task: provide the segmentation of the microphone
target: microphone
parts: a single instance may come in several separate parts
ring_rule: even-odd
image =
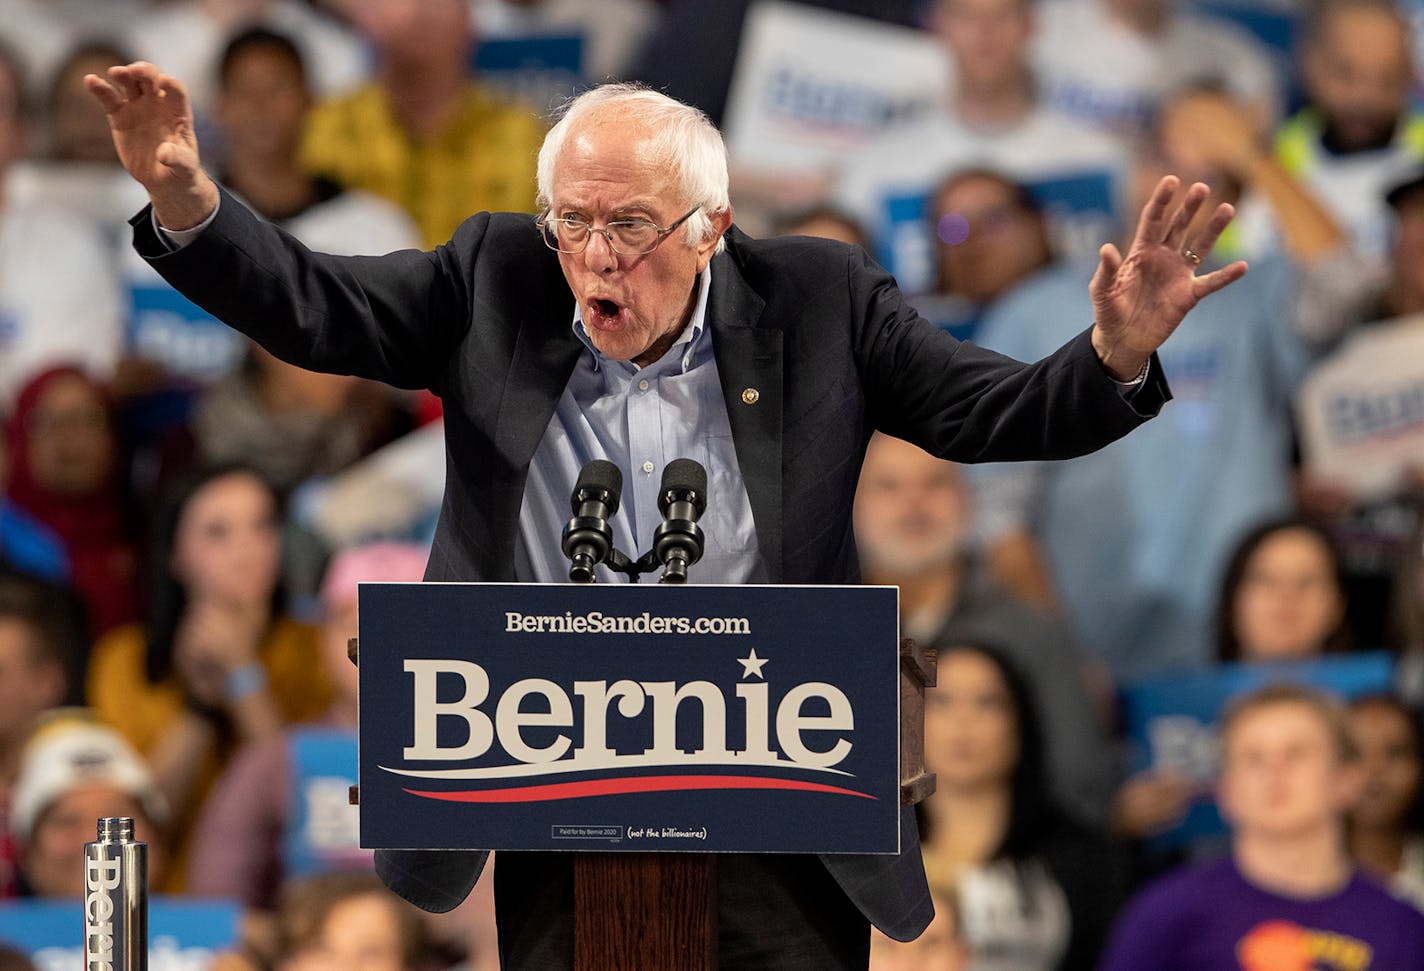
[[[573,582],[594,583],[594,567],[608,558],[612,549],[612,531],[608,521],[618,510],[623,477],[617,466],[605,460],[597,459],[589,462],[582,468],[571,497],[572,519],[567,523],[562,536],[562,551],[572,560],[568,578]]]
[[[696,521],[706,509],[707,477],[706,470],[698,462],[680,457],[667,465],[662,476],[658,505],[664,521],[655,530],[653,551],[657,561],[663,564],[665,570],[659,582],[678,584],[687,583],[687,568],[698,561],[703,554],[704,536]]]

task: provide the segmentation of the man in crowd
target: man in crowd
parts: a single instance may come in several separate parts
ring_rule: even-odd
[[[1165,0],[1067,0],[1039,5],[1041,23],[1032,60],[1049,102],[1078,122],[1121,137],[1126,144],[1147,131],[1156,112],[1166,98],[1184,85],[1217,82],[1224,84],[1257,125],[1272,125],[1279,116],[1282,87],[1268,55],[1250,35],[1217,17],[1205,16],[1192,6]]]
[[[1121,171],[1124,153],[1115,141],[1090,129],[1043,101],[1028,60],[1035,27],[1033,0],[936,0],[931,21],[952,68],[953,82],[947,110],[911,124],[850,157],[840,173],[835,193],[837,203],[857,217],[871,232],[876,251],[910,292],[928,291],[933,285],[933,237],[910,203],[918,203],[921,213],[928,209],[931,195],[951,173],[970,166],[990,167],[1051,197],[1057,187],[1073,184],[1078,200],[1073,207],[1059,206],[1063,219],[1048,221],[1057,242],[1074,253],[1092,253],[1112,223],[1113,187]]]
[[[310,119],[302,151],[305,167],[349,187],[367,190],[401,205],[415,221],[427,247],[447,240],[465,216],[480,209],[531,211],[533,166],[542,133],[540,121],[528,110],[505,104],[470,79],[469,53],[475,39],[466,0],[386,0],[363,7],[362,25],[378,46],[376,80],[317,106]]]
[[[1410,24],[1392,0],[1330,0],[1315,7],[1305,29],[1302,66],[1310,104],[1285,123],[1276,135],[1276,155],[1287,171],[1320,197],[1348,233],[1362,255],[1382,264],[1389,240],[1390,214],[1383,200],[1387,189],[1424,161],[1424,112],[1409,105],[1413,74]],[[1277,221],[1276,231],[1283,236],[1289,231]]]
[[[149,194],[153,207],[135,218],[136,246],[177,286],[205,308],[296,363],[434,390],[444,398],[448,482],[426,579],[555,581],[568,574],[558,538],[570,486],[587,457],[605,456],[622,470],[627,486],[611,524],[615,545],[631,549],[658,524],[656,472],[679,455],[705,456],[717,501],[700,519],[709,541],[697,578],[712,582],[844,583],[857,577],[850,511],[864,448],[873,428],[911,440],[941,456],[967,460],[1065,457],[1098,447],[1140,424],[1168,396],[1153,355],[1194,305],[1246,273],[1241,262],[1199,276],[1194,270],[1231,219],[1231,207],[1206,208],[1207,188],[1163,178],[1126,253],[1105,245],[1094,285],[1094,324],[1042,363],[1027,365],[955,341],[908,310],[893,282],[853,246],[809,239],[752,240],[733,228],[722,138],[701,113],[655,92],[617,84],[597,88],[575,101],[545,140],[538,161],[541,217],[481,213],[463,222],[452,240],[431,253],[402,252],[375,259],[315,255],[233,204],[202,171],[182,84],[149,64],[134,64],[87,81],[108,112],[121,159]],[[865,967],[871,921],[898,939],[916,936],[933,916],[909,809],[902,814],[905,851],[897,856],[803,857],[739,854],[718,860],[719,953],[725,966]],[[567,854],[507,853],[495,868],[501,956],[508,966],[564,967],[572,960],[572,864]],[[377,869],[394,889],[429,909],[449,909],[470,891],[486,860],[481,852],[405,851],[378,854]]]
[[[259,214],[281,225],[308,245],[329,252],[377,254],[418,244],[417,230],[408,216],[396,205],[364,191],[349,191],[331,179],[312,176],[299,165],[299,150],[313,97],[302,52],[290,37],[262,28],[252,28],[230,39],[218,61],[218,87],[215,117],[226,150],[221,181]]]
[[[1231,856],[1218,862],[1173,873],[1144,889],[1123,911],[1101,967],[1105,971],[1134,971],[1241,967],[1245,971],[1318,968],[1358,971],[1403,971],[1424,965],[1424,917],[1357,872],[1345,848],[1344,817],[1362,782],[1345,718],[1333,700],[1297,686],[1277,685],[1238,700],[1222,721],[1219,803],[1231,827]]]
[[[972,336],[976,326],[995,301],[1050,264],[1055,256],[1042,203],[1026,188],[996,169],[974,167],[953,172],[930,196],[926,221],[935,238],[936,276],[934,291],[916,296],[913,301],[918,313],[958,336]]]
[[[1225,559],[1242,531],[1290,507],[1291,396],[1314,350],[1340,330],[1314,268],[1333,259],[1342,238],[1337,228],[1288,176],[1274,193],[1260,196],[1290,216],[1302,258],[1257,261],[1250,286],[1237,288],[1196,310],[1191,324],[1162,352],[1177,398],[1173,413],[1127,440],[1069,464],[1030,463],[973,470],[990,566],[1010,589],[1035,602],[1062,605],[1082,646],[1101,655],[1119,680],[1206,661],[1208,625]],[[1194,90],[1179,93],[1164,107],[1134,166],[1132,193],[1143,200],[1165,171],[1186,171],[1211,184],[1221,197],[1235,201],[1248,183],[1252,154],[1265,151],[1249,138],[1229,152],[1216,146],[1227,138],[1187,123],[1207,103],[1210,119],[1244,110],[1222,94]],[[1076,316],[1093,312],[1081,293],[1094,268],[1080,261],[1041,273],[995,304],[975,336],[983,345],[1021,359],[1034,359],[1065,340]]]
[[[988,643],[1003,649],[1029,678],[1037,710],[1042,713],[1049,774],[1057,801],[1087,819],[1103,819],[1111,780],[1111,762],[1102,757],[1106,741],[1089,699],[1083,661],[1074,648],[1065,624],[1002,591],[970,550],[975,537],[971,492],[957,465],[937,459],[908,442],[877,434],[868,446],[855,503],[856,542],[866,582],[899,586],[902,636],[914,637],[927,647],[945,648],[966,643]]]

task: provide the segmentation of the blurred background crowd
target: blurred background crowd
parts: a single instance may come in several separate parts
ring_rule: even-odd
[[[0,967],[73,968],[80,851],[100,815],[132,815],[153,849],[155,968],[495,968],[490,879],[453,915],[418,915],[382,891],[355,837],[355,669],[346,661],[359,581],[420,578],[442,489],[439,399],[292,367],[248,343],[172,291],[129,247],[127,222],[146,200],[119,165],[83,75],[146,58],[189,86],[207,168],[246,205],[316,249],[358,255],[437,245],[479,209],[533,210],[535,156],[554,104],[604,78],[639,80],[704,109],[728,134],[737,222],[753,234],[821,234],[862,246],[893,271],[914,306],[939,327],[1024,360],[1040,359],[1093,321],[1086,288],[1101,242],[1127,239],[1144,194],[1166,172],[1205,182],[1240,215],[1207,263],[1248,258],[1250,275],[1194,310],[1160,355],[1176,398],[1156,420],[1102,452],[1068,462],[959,468],[890,438],[871,441],[857,500],[855,530],[867,581],[901,586],[902,632],[940,649],[939,683],[928,695],[927,756],[940,788],[921,809],[926,865],[941,917],[919,943],[874,942],[873,967],[1027,969],[1155,966],[1120,946],[1154,902],[1132,895],[1182,865],[1251,856],[1251,837],[1315,820],[1335,849],[1306,881],[1362,872],[1410,906],[1424,909],[1424,806],[1419,719],[1424,688],[1424,14],[1417,0],[135,0],[0,0],[0,868]],[[1299,746],[1272,761],[1302,709],[1349,742],[1315,751],[1328,768],[1301,782]],[[1323,691],[1269,694],[1282,681]],[[1266,685],[1241,712],[1231,699]]]

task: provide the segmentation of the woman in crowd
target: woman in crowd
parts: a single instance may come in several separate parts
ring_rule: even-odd
[[[985,646],[959,646],[939,655],[938,685],[926,695],[926,763],[938,775],[938,790],[921,806],[925,864],[931,884],[953,889],[958,906],[959,932],[974,958],[973,967],[982,971],[1092,968],[1117,906],[1126,894],[1127,869],[1111,846],[1061,812],[1048,799],[1038,718],[1022,677],[999,652]]]
[[[1329,537],[1321,528],[1306,521],[1290,519],[1265,522],[1246,535],[1233,553],[1225,573],[1217,616],[1217,656],[1221,662],[1302,660],[1349,649],[1352,641],[1346,622],[1346,601],[1341,562]]]
[[[200,470],[178,484],[159,519],[150,556],[151,574],[147,623],[117,629],[95,647],[88,680],[89,703],[148,759],[176,817],[174,874],[183,874],[192,817],[237,744],[272,737],[286,724],[318,716],[330,703],[330,686],[322,671],[318,632],[283,615],[278,599],[280,545],[278,499],[264,479],[246,467],[229,465]]]
[[[1353,641],[1346,623],[1346,601],[1341,562],[1327,533],[1314,524],[1296,519],[1277,519],[1256,526],[1240,541],[1228,562],[1218,603],[1216,657],[1221,663],[1305,660],[1348,649]],[[1143,840],[1172,828],[1184,818],[1202,785],[1175,771],[1147,771],[1130,778],[1115,795],[1111,826],[1115,835],[1126,840]],[[1164,861],[1143,861],[1152,871]]]
[[[428,956],[423,922],[415,910],[388,892],[373,874],[352,874],[323,875],[290,887],[282,900],[280,929],[281,956],[276,965],[278,971],[346,971],[355,967],[371,971],[417,971],[427,965]]]
[[[1350,728],[1359,752],[1364,783],[1359,797],[1349,814],[1350,853],[1359,866],[1379,879],[1398,897],[1424,911],[1424,788],[1421,784],[1421,757],[1424,753],[1424,739],[1418,719],[1397,697],[1390,695],[1368,695],[1354,700],[1349,707]]]
[[[189,892],[235,900],[260,911],[274,911],[283,880],[294,865],[306,873],[371,868],[371,853],[356,846],[356,809],[344,805],[346,829],[329,816],[321,840],[297,831],[303,822],[294,809],[299,804],[315,816],[311,793],[293,792],[302,776],[302,753],[310,739],[330,746],[341,740],[350,740],[351,764],[321,762],[315,772],[330,777],[344,771],[354,783],[358,693],[357,668],[348,660],[348,641],[358,633],[358,594],[360,582],[418,582],[423,576],[429,550],[412,544],[376,543],[344,550],[334,558],[323,583],[322,668],[333,690],[330,706],[315,723],[295,726],[240,751],[216,784],[197,821],[197,845],[190,859]]]
[[[71,367],[55,367],[36,376],[21,390],[7,427],[9,466],[6,500],[23,514],[44,527],[61,542],[68,561],[70,580],[83,597],[96,635],[135,619],[135,568],[133,551],[125,530],[125,513],[119,483],[118,447],[109,402],[102,388],[82,371]]]
[[[133,58],[127,50],[105,42],[82,43],[70,51],[53,74],[46,102],[50,141],[47,153],[55,161],[90,163],[118,167],[118,161],[106,117],[84,87],[83,78],[88,73],[102,73],[113,64],[129,63]]]
[[[420,913],[387,891],[373,873],[340,873],[313,877],[290,885],[283,894],[279,925],[279,957],[271,963],[250,954],[233,952],[221,956],[212,971],[257,971],[267,968],[283,971],[421,971],[434,966]]]

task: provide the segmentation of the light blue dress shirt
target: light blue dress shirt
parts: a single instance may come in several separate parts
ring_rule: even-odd
[[[561,550],[561,529],[571,516],[570,496],[582,466],[592,459],[607,459],[624,474],[620,508],[610,521],[616,548],[635,559],[652,545],[653,534],[662,517],[656,503],[664,467],[676,458],[691,458],[707,468],[709,482],[707,508],[699,521],[706,537],[704,557],[688,571],[692,583],[755,583],[769,580],[757,542],[749,500],[737,460],[706,317],[711,266],[701,273],[699,295],[690,323],[662,358],[644,367],[609,359],[594,348],[576,305],[572,326],[584,348],[532,460],[521,507],[515,557],[517,579],[544,582],[567,582],[569,562]],[[627,580],[602,565],[596,569],[600,583]]]

